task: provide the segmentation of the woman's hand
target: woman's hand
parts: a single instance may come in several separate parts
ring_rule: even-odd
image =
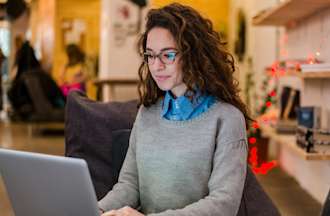
[[[136,210],[130,207],[126,206],[122,208],[117,210],[113,210],[106,212],[100,216],[145,216]]]

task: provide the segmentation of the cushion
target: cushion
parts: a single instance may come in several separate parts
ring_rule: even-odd
[[[119,173],[127,151],[131,129],[133,125],[137,111],[137,101],[121,102],[111,102],[105,103],[93,101],[87,98],[83,92],[77,91],[72,91],[68,94],[65,115],[65,155],[69,157],[83,158],[87,162],[96,194],[99,200],[111,189],[118,179]]]
[[[329,191],[325,201],[322,208],[321,215],[322,216],[329,216],[330,214],[330,191]]]
[[[276,207],[268,196],[265,192],[252,171],[248,165],[247,170],[246,178],[242,197],[242,198],[239,210],[237,216],[279,216],[280,214],[278,211]]]

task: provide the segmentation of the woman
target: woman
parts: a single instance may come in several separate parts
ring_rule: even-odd
[[[146,31],[141,37],[139,44],[144,60],[139,69],[140,82],[139,89],[141,106],[132,130],[129,148],[120,174],[119,181],[113,188],[99,203],[100,209],[104,212],[104,216],[120,216],[127,215],[131,216],[152,215],[158,216],[191,215],[201,216],[206,215],[236,215],[240,205],[246,173],[247,163],[246,123],[250,120],[245,106],[239,98],[237,83],[233,80],[234,61],[231,55],[226,52],[218,34],[213,30],[211,22],[203,17],[192,8],[178,4],[171,4],[162,8],[151,10],[147,16]]]

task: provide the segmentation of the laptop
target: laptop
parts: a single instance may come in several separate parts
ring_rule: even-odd
[[[86,162],[81,159],[72,158],[12,150],[0,149],[0,174],[4,182],[14,211],[16,216],[78,216],[99,216],[97,200],[88,169]]]

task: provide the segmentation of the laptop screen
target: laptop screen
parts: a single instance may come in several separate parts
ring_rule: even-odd
[[[4,181],[7,192],[16,216],[36,215],[59,216],[74,215],[85,216],[98,216],[97,200],[88,169],[85,161],[81,159],[62,157],[36,153],[32,153],[12,150],[0,149],[0,173]]]

